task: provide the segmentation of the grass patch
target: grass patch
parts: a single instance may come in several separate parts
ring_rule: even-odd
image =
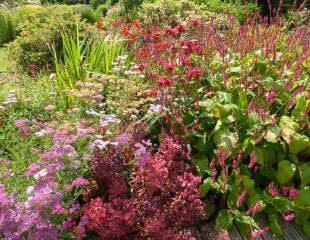
[[[0,73],[3,72],[7,72],[9,65],[9,63],[7,49],[3,47],[1,48],[0,49]]]

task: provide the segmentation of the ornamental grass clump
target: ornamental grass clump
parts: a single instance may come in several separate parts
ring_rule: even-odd
[[[259,213],[268,214],[269,228],[275,235],[282,236],[282,231],[279,223],[279,219],[290,220],[295,219],[309,235],[307,222],[310,218],[310,213],[307,209],[308,203],[305,199],[309,196],[309,178],[307,173],[309,169],[309,113],[310,106],[309,95],[309,32],[307,27],[288,31],[281,19],[277,18],[271,23],[262,18],[248,19],[243,26],[238,26],[232,16],[228,15],[229,28],[217,29],[213,21],[207,24],[198,19],[194,19],[176,26],[160,29],[155,26],[142,27],[134,23],[118,23],[122,30],[124,37],[128,39],[141,71],[152,86],[158,103],[161,107],[160,114],[165,116],[165,121],[161,121],[161,127],[187,141],[191,154],[190,159],[203,179],[203,183],[200,187],[202,197],[209,199],[207,216],[216,218],[217,227],[229,229],[234,223],[244,235],[256,237],[265,233],[268,228],[260,229],[253,217]],[[281,188],[292,189],[293,194],[281,192]],[[158,114],[154,113],[148,118],[155,119]]]

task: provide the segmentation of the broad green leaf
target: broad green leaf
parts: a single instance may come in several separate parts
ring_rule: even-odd
[[[270,129],[267,131],[267,134],[265,138],[268,142],[274,143],[278,142],[277,135],[278,137],[278,132],[280,131],[278,131],[274,128]]]
[[[217,131],[214,135],[214,141],[217,146],[222,148],[224,150],[226,157],[226,158],[230,156],[235,148],[237,148],[238,144],[238,137],[237,133],[228,131],[229,130],[219,130],[221,131]]]
[[[271,221],[269,225],[270,229],[274,235],[275,234],[277,237],[281,237],[283,234],[282,229],[278,221],[276,220],[272,220],[274,221]]]
[[[216,224],[219,228],[224,229],[230,229],[233,223],[233,218],[231,214],[226,211],[228,210],[221,210],[218,215],[216,220]]]
[[[209,191],[212,187],[210,181],[210,179],[205,179],[201,185],[199,186],[200,194],[203,197],[205,197]]]
[[[309,222],[305,222],[303,225],[303,228],[304,232],[307,236],[308,237],[310,238],[310,221],[307,221]]]
[[[265,147],[263,150],[264,158],[265,162],[269,165],[272,165],[276,163],[276,154],[271,147]]]
[[[258,147],[255,148],[256,159],[258,164],[263,165],[264,163],[264,153],[262,149]]]
[[[241,75],[242,71],[241,67],[237,66],[239,67],[231,67],[229,71],[232,75]]]
[[[251,112],[251,114],[250,112],[248,116],[249,118],[249,123],[251,126],[258,125],[261,121],[261,120],[257,112]]]
[[[293,116],[297,119],[301,119],[303,114],[306,112],[309,107],[310,102],[305,95],[300,94],[296,96],[296,105],[293,111],[292,112],[292,116]]]
[[[302,186],[305,186],[309,184],[310,182],[310,163],[305,163],[303,164],[299,167],[299,169],[300,177]]]
[[[297,131],[299,127],[298,123],[294,122],[290,117],[286,116],[282,116],[279,122],[279,127],[280,125],[281,130],[286,129],[284,128],[290,129],[294,131]]]
[[[300,225],[301,225],[306,222],[310,222],[310,211],[305,211],[304,209],[296,208],[295,207],[294,211],[296,218],[296,222]]]
[[[280,184],[282,184],[282,185],[287,183],[292,179],[294,175],[296,170],[296,166],[289,161],[288,160],[284,160],[280,162],[279,161],[277,172],[277,178]]]
[[[308,186],[300,190],[300,191],[297,197],[294,202],[297,207],[302,207],[300,208],[308,207],[309,209],[310,205],[310,187]]]
[[[213,203],[208,203],[207,211],[206,212],[205,219],[207,219],[212,216],[214,212],[216,209],[216,205]]]
[[[255,181],[252,179],[246,176],[245,177],[243,180],[243,184],[246,190],[251,191],[253,191],[255,186]]]
[[[244,91],[242,90],[244,89],[239,89],[238,91],[239,101],[239,105],[240,105],[242,109],[245,109],[246,108],[248,104],[247,97]]]
[[[192,160],[196,165],[200,174],[203,175],[204,173],[205,172],[209,170],[210,169],[209,164],[208,158],[203,154],[198,154],[194,156],[193,155]]]
[[[292,140],[289,143],[288,141],[289,149],[290,153],[294,153],[296,154],[304,150],[308,147],[309,147],[309,138],[307,136],[295,133]]]

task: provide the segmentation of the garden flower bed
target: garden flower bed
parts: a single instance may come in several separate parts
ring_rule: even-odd
[[[310,197],[309,84],[310,54],[309,28],[305,23],[304,14],[289,15],[288,20],[281,16],[281,6],[275,9],[269,18],[260,15],[255,4],[241,4],[239,10],[233,9],[239,5],[221,3],[215,0],[208,4],[201,1],[171,1],[167,6],[164,1],[148,2],[123,0],[118,3],[111,1],[103,6],[93,0],[92,6],[20,6],[0,11],[3,27],[0,33],[10,31],[10,39],[0,37],[5,43],[5,64],[0,63],[3,73],[0,80],[0,240],[83,239],[123,240],[137,239],[158,240],[231,239],[307,239],[310,235]],[[296,2],[292,10],[305,8]],[[300,24],[295,21],[301,15]]]

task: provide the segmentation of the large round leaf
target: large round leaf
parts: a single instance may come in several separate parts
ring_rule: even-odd
[[[294,164],[287,160],[282,160],[284,161],[279,162],[277,172],[277,178],[280,184],[285,184],[289,182],[293,177],[295,173],[296,169],[296,167]]]

